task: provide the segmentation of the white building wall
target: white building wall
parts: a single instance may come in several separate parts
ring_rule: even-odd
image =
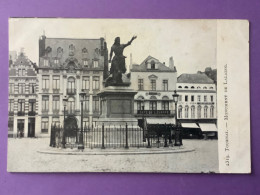
[[[187,119],[194,119],[198,119],[198,107],[200,104],[201,108],[201,118],[199,119],[204,119],[204,107],[206,106],[208,107],[207,114],[207,119],[217,119],[217,107],[216,102],[217,104],[216,93],[216,88],[215,84],[198,84],[190,83],[192,84],[182,83],[177,83],[177,93],[181,96],[181,101],[178,101],[178,107],[182,105],[182,118],[185,119],[185,106],[189,106],[189,115]],[[191,106],[195,106],[195,117],[193,118],[191,116]],[[210,115],[210,107],[214,105],[214,115],[212,118]],[[204,95],[205,96],[207,97],[207,101],[205,103],[204,99]],[[188,100],[186,103],[185,99],[185,96],[188,96]],[[194,100],[192,103],[191,99],[191,96],[194,96]],[[200,103],[198,100],[198,96],[202,97],[201,98]],[[213,96],[213,101],[211,101],[211,96]],[[190,88],[194,86],[194,89]],[[189,88],[184,88],[187,86]],[[208,89],[203,89],[205,87]]]

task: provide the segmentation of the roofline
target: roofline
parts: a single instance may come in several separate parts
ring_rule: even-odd
[[[178,72],[174,70],[148,70],[142,71],[144,70],[140,71],[142,70],[132,70],[131,68],[130,72]]]
[[[146,57],[142,62],[141,64],[140,62],[140,65],[144,63],[146,63],[144,62],[148,60],[146,59],[150,58],[148,57],[153,58],[157,60],[161,63],[157,58],[153,57],[150,55]]]
[[[177,79],[177,84],[216,84],[213,82],[214,83],[204,82],[178,82],[178,81]]]
[[[99,40],[103,38],[105,40],[103,37],[99,38],[56,38],[52,37],[48,38],[46,36],[46,39],[61,39],[74,40]]]

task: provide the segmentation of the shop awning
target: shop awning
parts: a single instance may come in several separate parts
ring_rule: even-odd
[[[181,126],[184,128],[200,128],[195,124],[197,123],[181,123]]]
[[[201,129],[201,131],[206,132],[204,131],[211,132],[217,132],[218,130],[215,124],[211,123],[199,123],[199,125]]]
[[[146,118],[147,124],[166,124],[164,123],[169,124],[173,124],[174,123],[174,119],[172,118]]]

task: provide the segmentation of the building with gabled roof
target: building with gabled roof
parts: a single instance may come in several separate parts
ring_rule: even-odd
[[[25,55],[22,51],[17,57],[15,61],[10,61],[9,68],[9,102],[8,109],[9,113],[8,128],[8,137],[35,137],[36,128],[36,124],[38,119],[38,97],[37,93],[38,91],[38,86],[37,69],[36,64],[32,63]]]
[[[140,65],[134,64],[132,65],[131,74],[131,87],[139,92],[135,96],[135,105],[134,103],[135,114],[138,119],[141,119],[142,117],[146,117],[148,123],[152,124],[157,123],[174,123],[174,104],[172,95],[173,95],[176,88],[177,78],[177,74],[176,67],[174,66],[172,58],[170,58],[169,67],[152,56],[148,56]],[[142,110],[142,105],[144,102],[144,110]]]

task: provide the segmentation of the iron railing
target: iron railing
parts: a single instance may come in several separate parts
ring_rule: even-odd
[[[128,126],[127,124],[124,126],[107,126],[85,127],[83,131],[83,142],[85,148],[99,148],[103,149],[108,148],[138,148],[145,147],[149,148],[154,147],[166,147],[175,145],[181,143],[182,146],[180,131],[174,129],[173,125],[159,125],[151,126],[144,132],[142,128],[138,127]],[[51,147],[55,147],[76,148],[78,145],[79,136],[82,132],[78,129],[69,129],[70,133],[66,127],[65,130],[61,127],[52,126],[51,130],[50,145]],[[65,143],[63,143],[63,135],[65,139]],[[173,144],[173,139],[175,140]]]

